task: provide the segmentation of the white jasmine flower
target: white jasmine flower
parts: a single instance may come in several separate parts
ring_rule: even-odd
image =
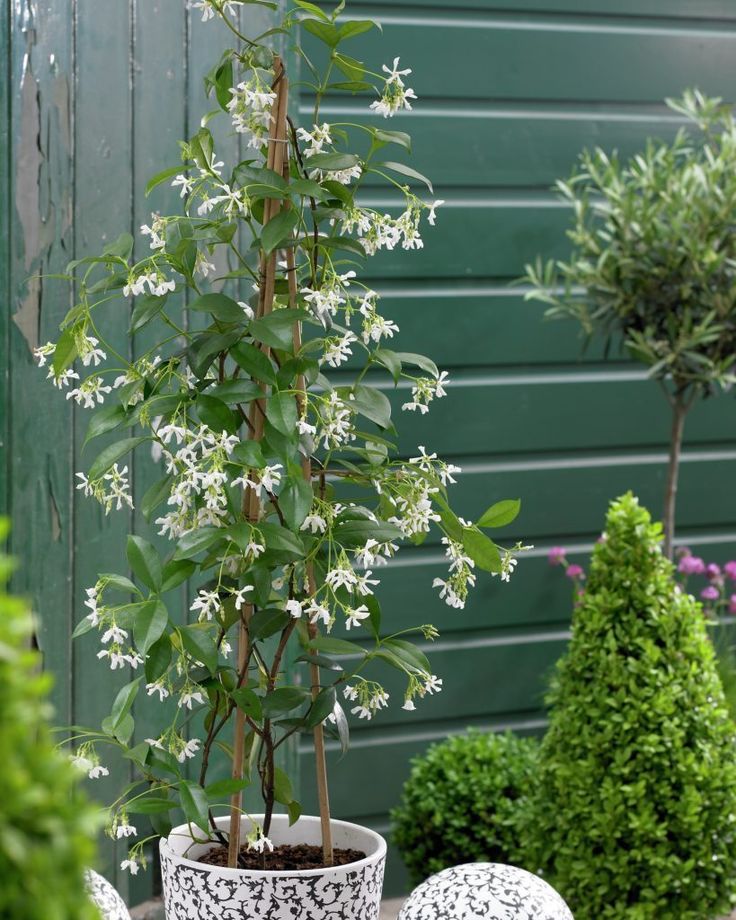
[[[371,586],[380,584],[379,579],[371,579],[372,571],[368,570],[362,575],[356,575],[355,589],[363,596],[370,595],[374,593]]]
[[[180,197],[184,198],[193,192],[193,180],[182,174],[178,174],[171,183],[171,187],[181,187]]]
[[[352,332],[348,331],[341,337],[331,337],[325,340],[325,350],[320,362],[325,362],[334,368],[339,367],[342,363],[346,362],[353,353],[350,346],[358,339]]]
[[[426,414],[429,409],[429,403],[435,398],[440,398],[446,395],[445,385],[448,381],[448,372],[442,371],[438,378],[420,378],[416,379],[415,384],[412,388],[412,400],[402,405],[402,410],[414,411],[418,409],[421,414]]]
[[[308,131],[303,127],[297,128],[297,136],[308,145],[303,152],[306,159],[314,155],[322,152],[324,146],[333,146],[333,141],[331,135],[331,128],[329,124],[324,123],[320,126],[314,124],[312,131]]]
[[[117,826],[115,833],[117,839],[126,838],[132,836],[137,836],[137,830],[134,826],[129,824],[124,823]]]
[[[303,612],[303,606],[301,602],[295,599],[288,599],[285,606],[286,611],[292,617],[296,619],[301,617]]]
[[[99,764],[97,764],[90,769],[87,776],[91,779],[95,779],[109,775],[109,770],[103,766]]]
[[[268,493],[273,493],[280,484],[282,477],[280,470],[282,470],[282,464],[276,464],[271,466],[267,466],[261,471],[260,478],[260,484]]]
[[[253,320],[255,315],[253,309],[246,303],[242,301],[238,301],[238,305],[240,306],[243,311],[244,315],[247,320]]]
[[[417,708],[414,703],[411,699],[406,699],[402,707],[403,710],[409,711],[413,711]]]
[[[249,585],[246,585],[234,593],[235,603],[235,608],[239,611],[243,606],[245,604],[251,602],[245,599],[245,594],[253,591],[253,586]]]
[[[42,367],[46,365],[48,357],[54,354],[56,348],[56,344],[48,341],[45,345],[37,347],[33,349],[33,354],[38,362],[38,367]]]
[[[197,690],[188,690],[179,696],[178,704],[179,708],[186,708],[191,710],[194,702],[202,705],[205,703],[205,699],[201,692]]]
[[[325,578],[325,583],[329,585],[334,591],[343,586],[350,590],[358,583],[358,577],[347,561],[343,561],[339,565],[328,572]]]
[[[309,435],[313,436],[316,435],[316,426],[310,424],[304,419],[299,419],[296,424],[297,430],[300,435]]]
[[[160,701],[162,702],[171,695],[170,694],[169,690],[162,680],[158,680],[158,681],[146,684],[147,695],[150,696],[154,693],[158,693]]]
[[[375,101],[369,106],[372,110],[386,118],[391,117],[402,109],[411,110],[412,107],[409,100],[415,100],[417,97],[412,88],[406,88],[402,77],[412,73],[411,69],[399,70],[399,57],[394,59],[392,69],[383,64],[383,71],[388,74],[380,100]]]
[[[349,608],[346,612],[347,615],[346,626],[347,631],[352,627],[359,627],[362,621],[370,617],[370,613],[366,605],[361,605],[355,609]]]
[[[161,739],[146,738],[145,741],[148,745],[155,749],[160,750],[165,750],[164,746]]]
[[[256,852],[261,853],[267,850],[272,853],[274,847],[272,841],[267,837],[263,835],[262,829],[258,828],[248,836],[248,848]]]
[[[183,748],[177,756],[177,762],[184,763],[186,759],[190,759],[195,757],[200,747],[200,742],[196,739],[191,739],[185,743]]]
[[[364,705],[359,705],[351,709],[351,714],[356,715],[361,719],[371,720],[373,716],[373,710]]]
[[[50,367],[47,375],[47,379],[51,379],[54,385],[59,389],[69,385],[72,380],[79,380],[79,375],[74,370],[70,369],[65,370],[61,374],[56,375],[52,367]]]
[[[197,596],[190,606],[190,611],[198,613],[198,618],[200,622],[204,620],[211,620],[219,616],[222,610],[222,604],[218,592],[215,590],[208,591],[204,589],[200,589]]]
[[[445,204],[445,200],[436,200],[429,206],[427,218],[428,222],[431,226],[435,226],[436,218],[435,210],[439,207]]]
[[[327,607],[320,604],[313,600],[304,612],[309,618],[310,623],[315,624],[321,620],[326,627],[329,627],[332,619],[330,611]]]
[[[121,862],[120,865],[121,870],[125,871],[126,870],[130,871],[131,875],[137,875],[140,867],[138,862],[134,859],[126,859]]]
[[[430,675],[426,680],[424,688],[425,692],[431,695],[434,693],[438,693],[442,691],[443,680],[434,675]]]
[[[104,633],[101,638],[101,643],[106,644],[112,640],[116,643],[119,644],[125,641],[128,636],[128,632],[120,628],[114,623]]]
[[[107,356],[106,352],[98,347],[99,341],[96,337],[82,335],[76,340],[78,354],[81,359],[84,366],[88,366],[91,362],[97,367],[102,360],[106,360]]]
[[[92,760],[85,756],[81,755],[78,755],[70,759],[72,766],[81,771],[88,774],[95,766]]]
[[[344,698],[351,701],[354,701],[358,699],[358,692],[356,688],[350,685],[346,685],[343,690]]]
[[[103,385],[103,379],[98,375],[89,376],[79,387],[69,391],[66,395],[66,399],[73,399],[79,405],[83,405],[84,408],[94,408],[96,404],[100,404],[104,403],[104,395],[109,394],[112,390],[112,387]]]
[[[309,530],[313,534],[319,533],[324,534],[327,528],[327,523],[325,519],[318,514],[313,512],[306,516],[300,528],[303,531]]]

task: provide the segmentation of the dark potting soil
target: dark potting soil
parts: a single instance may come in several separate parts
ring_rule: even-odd
[[[280,845],[275,847],[273,851],[261,854],[248,849],[247,845],[242,846],[240,852],[239,868],[258,870],[279,871],[308,870],[325,868],[322,846],[301,844],[299,845]],[[228,849],[223,846],[218,846],[203,854],[198,861],[210,865],[226,867],[228,860]],[[334,848],[333,854],[335,866],[341,866],[364,859],[366,854],[359,850]]]

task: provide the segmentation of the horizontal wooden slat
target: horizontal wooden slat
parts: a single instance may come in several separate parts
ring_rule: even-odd
[[[443,187],[551,187],[557,179],[569,176],[582,149],[599,146],[608,151],[617,150],[624,160],[640,151],[650,136],[670,141],[685,121],[662,107],[611,108],[601,111],[596,106],[541,106],[537,104],[497,105],[481,103],[473,105],[453,100],[441,104],[435,100],[423,104],[420,100],[413,112],[395,116],[391,127],[410,133],[413,143],[411,165],[431,178],[435,185]],[[337,100],[323,109],[323,116],[331,121],[353,121],[365,114],[368,100],[347,104]],[[384,181],[370,174],[363,184],[376,185]],[[363,149],[366,141],[362,136],[351,149]],[[303,116],[308,123],[311,110],[305,104]]]
[[[550,195],[497,195],[490,197],[481,192],[453,195],[451,189],[436,188],[436,197],[446,199],[446,204],[438,214],[436,227],[423,226],[424,248],[418,251],[397,249],[391,252],[383,251],[370,260],[360,274],[367,278],[405,279],[450,278],[495,278],[516,279],[523,273],[525,264],[532,262],[540,255],[544,258],[564,258],[570,249],[564,233],[570,226],[571,210]],[[369,200],[365,203],[387,210],[391,202],[383,199]]]
[[[476,454],[490,457],[511,453],[613,448],[622,445],[630,447],[665,447],[669,444],[670,410],[664,396],[654,381],[635,378],[642,373],[636,368],[617,372],[601,370],[564,373],[537,373],[503,376],[496,374],[458,374],[450,379],[446,397],[433,401],[427,415],[399,409],[411,396],[408,384],[403,382],[398,391],[387,391],[394,406],[393,414],[401,433],[399,448],[406,453],[414,452],[420,443],[443,456]],[[719,435],[727,437],[736,425],[736,400],[729,394],[699,403],[694,407],[687,423],[687,435],[691,444],[710,444]]]
[[[736,51],[736,30],[729,26],[704,23],[698,27],[659,22],[655,24],[604,24],[580,17],[545,19],[507,17],[449,11],[444,15],[438,10],[418,18],[391,12],[375,14],[384,26],[384,33],[370,32],[351,42],[351,53],[371,66],[402,54],[406,66],[412,66],[411,84],[420,98],[562,100],[576,99],[615,102],[658,102],[695,85],[706,93],[734,96],[734,78],[723,80]],[[309,41],[308,54],[318,53]]]
[[[379,283],[377,287],[382,295],[380,311],[399,325],[400,333],[384,344],[397,350],[409,350],[429,355],[442,367],[493,367],[536,365],[549,366],[602,361],[604,354],[603,343],[598,340],[583,350],[578,325],[572,321],[545,321],[546,305],[524,300],[524,290],[502,284],[449,282],[440,280],[427,283]],[[616,363],[627,360],[615,346],[610,352],[610,360]]]
[[[557,14],[586,14],[592,16],[624,16],[668,18],[693,18],[735,20],[736,16],[733,5],[727,0],[670,0],[665,4],[660,0],[506,0],[461,0],[452,8],[456,10],[478,10],[503,13],[546,12]],[[377,15],[383,10],[407,9],[414,15],[421,16],[424,11],[448,10],[447,0],[401,0],[400,4],[389,0],[365,0],[361,4],[350,4],[351,13],[363,13]],[[334,4],[321,2],[322,7],[331,9]]]

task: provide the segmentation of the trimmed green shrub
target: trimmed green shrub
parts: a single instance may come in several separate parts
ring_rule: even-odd
[[[0,915],[5,920],[98,920],[99,915],[86,896],[83,877],[84,868],[92,863],[97,823],[89,806],[76,791],[80,773],[54,745],[47,725],[49,676],[39,673],[39,655],[30,650],[32,619],[24,602],[5,594],[3,587],[11,569],[9,559],[0,553]],[[0,519],[0,541],[7,532],[7,523]]]
[[[660,553],[661,528],[630,493],[611,504],[603,537],[595,547],[586,590],[574,613],[572,643],[558,666],[551,694],[551,723],[540,749],[539,778],[531,804],[527,839],[537,861],[527,867],[545,869],[578,920],[703,920],[728,911],[736,896],[736,727],[729,716],[700,604],[674,584],[672,564]]]
[[[413,759],[411,773],[404,787],[401,804],[391,813],[394,842],[400,851],[414,885],[443,868],[465,862],[482,861],[517,863],[520,857],[518,823],[519,812],[534,777],[538,747],[537,739],[517,737],[510,733],[494,734],[471,730],[466,734],[454,736],[430,747],[426,754]]]

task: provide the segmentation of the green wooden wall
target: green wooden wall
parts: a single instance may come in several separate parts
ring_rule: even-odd
[[[432,620],[443,631],[432,656],[447,689],[409,714],[392,709],[370,726],[355,725],[352,756],[332,766],[334,813],[384,829],[408,769],[408,758],[431,742],[470,724],[533,731],[543,726],[542,697],[545,676],[565,645],[569,613],[569,587],[546,565],[546,548],[561,541],[584,555],[594,539],[609,499],[631,487],[657,511],[662,494],[668,419],[659,391],[634,366],[591,349],[582,358],[573,326],[543,323],[541,307],[523,302],[523,290],[507,287],[530,258],[565,253],[567,213],[548,189],[556,177],[568,174],[578,149],[592,143],[634,152],[650,134],[671,137],[679,123],[660,101],[693,85],[728,98],[736,97],[736,9],[729,0],[402,0],[350,4],[351,15],[381,18],[385,33],[356,39],[351,53],[386,62],[401,53],[420,98],[415,111],[391,124],[414,134],[416,167],[435,178],[437,196],[447,200],[421,254],[399,252],[373,260],[368,271],[402,330],[398,345],[433,355],[455,383],[426,419],[404,413],[402,445],[409,452],[422,443],[464,467],[456,490],[460,511],[470,515],[498,498],[521,495],[525,507],[510,535],[537,545],[509,586],[485,579],[465,612],[451,610],[438,601],[430,583],[443,569],[440,547],[430,543],[385,570],[385,607],[393,627]],[[145,201],[145,178],[177,160],[177,139],[194,131],[205,106],[200,78],[228,37],[178,0],[16,0],[0,13],[0,355],[0,507],[13,515],[13,550],[25,560],[17,586],[31,596],[41,616],[39,643],[56,678],[55,700],[60,721],[89,722],[103,714],[109,697],[98,692],[105,670],[90,658],[91,645],[71,647],[70,630],[83,615],[83,592],[99,571],[116,567],[130,520],[105,516],[73,491],[72,474],[86,461],[81,448],[82,418],[47,385],[31,360],[31,347],[53,337],[69,294],[54,281],[36,278],[148,219],[150,211],[175,204],[166,190]],[[682,473],[679,535],[715,557],[723,557],[736,542],[734,402],[720,399],[701,406],[690,420]],[[327,120],[348,120],[366,101],[349,99],[324,110]],[[136,494],[145,490],[150,471],[144,462],[134,469]],[[395,860],[387,877],[390,892],[402,888],[403,874]],[[139,878],[129,895],[134,902],[145,894],[151,878]],[[116,765],[108,789],[123,782],[127,767]],[[304,786],[309,788],[310,754],[302,751]],[[368,189],[370,200],[391,205],[384,191]],[[107,850],[105,869],[114,876],[117,855]],[[118,332],[122,340],[128,317],[121,315]]]

